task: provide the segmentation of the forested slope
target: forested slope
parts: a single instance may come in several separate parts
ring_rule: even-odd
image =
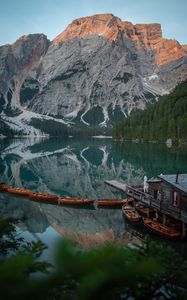
[[[136,139],[140,139],[146,141],[158,141],[162,142],[170,138],[174,141],[187,140],[187,80],[176,87],[174,91],[168,95],[161,97],[156,103],[148,105],[145,111],[140,110],[136,112],[116,125],[113,130],[113,137],[116,139],[132,140]]]

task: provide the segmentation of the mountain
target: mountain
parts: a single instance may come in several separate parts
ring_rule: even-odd
[[[160,24],[140,24],[134,25],[129,22],[125,22],[111,14],[103,14],[81,18],[74,21],[50,43],[43,34],[24,36],[12,45],[7,45],[0,47],[0,59],[1,63],[0,76],[0,94],[1,120],[15,130],[28,134],[40,134],[39,129],[53,126],[52,124],[60,123],[63,131],[67,128],[90,128],[94,127],[105,128],[111,127],[113,123],[122,119],[138,109],[144,109],[148,103],[153,102],[158,96],[169,93],[173,88],[187,77],[187,45],[181,46],[177,41],[163,38]],[[39,128],[33,130],[33,126]]]
[[[34,69],[36,70],[42,57],[46,53],[49,43],[45,35],[41,34],[32,34],[27,36],[23,36],[19,39],[12,45],[7,45],[0,47],[0,66],[1,64],[0,73],[0,82],[1,104],[1,110],[4,110],[6,112],[7,109],[12,109],[12,110],[21,108],[20,95],[20,90],[26,79],[31,73]]]
[[[174,142],[187,143],[187,79],[186,81],[177,86],[174,91],[167,95],[163,96],[155,103],[150,105],[143,111],[137,111],[120,123],[115,125],[113,131],[114,139],[136,140],[134,139],[153,141],[168,141],[170,146],[173,140]]]

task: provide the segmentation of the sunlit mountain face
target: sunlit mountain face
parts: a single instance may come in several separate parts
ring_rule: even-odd
[[[187,78],[187,54],[186,47],[173,39],[167,39],[162,36],[161,25],[156,23],[150,24],[133,24],[127,20],[123,20],[111,14],[100,14],[75,20],[61,33],[52,41],[48,41],[47,37],[43,34],[31,34],[21,37],[11,45],[0,46],[0,109],[3,134],[36,135],[47,133],[52,136],[64,133],[84,130],[88,136],[91,129],[103,134],[111,132],[112,126],[138,109],[145,109],[148,104],[157,100],[159,96],[170,93],[176,86]]]
[[[35,191],[65,196],[82,197],[94,199],[107,198],[126,198],[126,195],[111,188],[104,183],[105,180],[118,180],[130,184],[142,184],[145,174],[150,178],[160,174],[174,174],[179,168],[182,173],[186,173],[187,149],[174,148],[168,149],[165,145],[124,143],[115,143],[110,140],[92,139],[82,141],[71,139],[64,140],[35,138],[31,139],[2,140],[0,164],[1,174],[1,181],[16,187],[21,187]],[[30,233],[33,238],[40,239],[47,243],[51,244],[61,236],[73,239],[85,248],[110,241],[118,243],[141,243],[144,236],[144,232],[141,226],[135,229],[124,220],[121,209],[111,209],[92,207],[85,208],[54,205],[43,203],[34,202],[25,197],[20,197],[0,192],[0,216],[4,218],[11,217],[18,220],[18,229],[27,239]]]

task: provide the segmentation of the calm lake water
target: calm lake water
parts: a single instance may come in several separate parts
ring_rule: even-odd
[[[25,139],[1,140],[1,154],[0,159],[1,181],[16,187],[22,187],[34,191],[67,196],[83,197],[96,199],[103,198],[125,198],[125,195],[111,188],[104,183],[105,180],[119,180],[129,184],[142,184],[145,174],[149,179],[160,174],[175,174],[177,170],[182,173],[187,173],[187,149],[173,147],[169,149],[165,145],[125,143],[114,142],[110,139],[99,139],[79,140],[69,139],[65,141],[58,139],[38,139]],[[133,243],[137,244],[141,243],[147,233],[142,225],[133,226],[124,220],[121,209],[87,208],[67,207],[34,202],[25,197],[19,197],[1,192],[0,197],[0,217],[11,217],[19,220],[17,227],[19,233],[28,240],[41,240],[47,244],[49,248],[44,254],[43,258],[50,259],[56,248],[56,244],[61,237],[72,238],[85,248],[108,241],[125,244]],[[186,241],[175,243],[175,247],[182,252],[186,252]]]

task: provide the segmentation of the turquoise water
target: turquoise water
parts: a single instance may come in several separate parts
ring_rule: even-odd
[[[109,139],[99,139],[79,140],[69,139],[65,141],[58,139],[31,139],[1,140],[1,156],[0,161],[1,181],[16,187],[22,187],[35,191],[66,196],[84,197],[96,199],[103,198],[126,198],[123,194],[111,188],[104,183],[105,180],[119,180],[129,184],[142,184],[145,175],[149,178],[154,177],[159,174],[174,174],[178,171],[182,173],[187,173],[187,149],[173,147],[168,149],[165,145],[126,143],[113,142]],[[74,238],[83,248],[108,241],[120,242],[124,244],[133,243],[142,243],[145,233],[141,225],[135,227],[125,221],[122,215],[121,209],[85,208],[67,207],[34,202],[24,197],[18,197],[1,192],[0,197],[0,217],[12,217],[19,220],[17,226],[19,233],[28,240],[37,239],[44,241],[49,247],[46,258],[54,253],[56,243],[60,237]],[[180,243],[177,247],[185,247],[185,242]]]

